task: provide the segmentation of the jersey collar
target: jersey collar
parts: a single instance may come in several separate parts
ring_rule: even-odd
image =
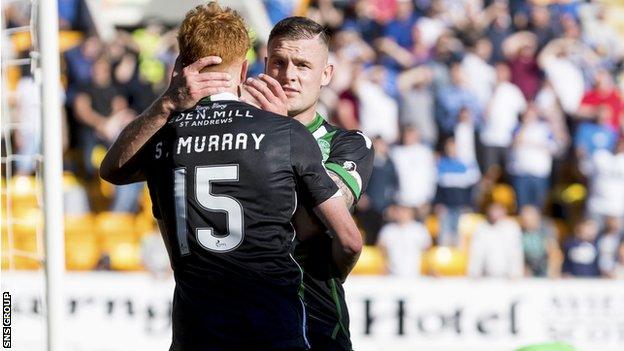
[[[313,133],[321,127],[325,120],[324,119],[317,111],[315,117],[306,127],[310,133]]]
[[[234,94],[230,92],[224,92],[212,95],[202,98],[199,102],[199,104],[206,104],[211,102],[220,101],[239,101],[238,97]]]

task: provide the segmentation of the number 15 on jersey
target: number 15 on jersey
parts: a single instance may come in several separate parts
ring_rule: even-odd
[[[206,250],[218,253],[228,252],[237,248],[242,242],[244,238],[244,221],[243,208],[240,202],[233,197],[226,195],[214,195],[212,185],[217,182],[237,182],[239,178],[239,168],[238,164],[228,165],[204,166],[196,167],[193,179],[195,200],[205,211],[224,213],[226,217],[227,231],[222,235],[217,235],[212,227],[205,227],[197,228],[195,233],[198,243]],[[186,168],[176,168],[174,172],[174,191],[176,218],[176,233],[180,251],[183,256],[190,254],[188,242],[187,210],[186,206],[187,202]]]

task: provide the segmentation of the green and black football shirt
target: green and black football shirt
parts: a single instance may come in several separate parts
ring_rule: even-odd
[[[349,330],[349,318],[342,284],[337,278],[337,272],[332,259],[332,249],[331,238],[327,232],[298,243],[295,250],[295,257],[304,270],[303,286],[301,290],[301,294],[305,303],[308,317],[308,325],[313,349],[317,349],[314,343],[314,335],[333,340],[344,350],[350,350],[351,346]],[[374,154],[371,140],[361,132],[344,130],[332,125],[324,120],[322,116],[317,113],[315,118],[307,127],[316,140],[321,152],[325,168],[334,173],[344,182],[352,193],[356,203],[365,190],[372,172]],[[303,206],[308,206],[303,199]],[[324,340],[319,342],[324,345]]]

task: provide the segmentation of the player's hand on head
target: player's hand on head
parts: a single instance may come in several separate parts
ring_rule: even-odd
[[[185,67],[183,65],[179,56],[176,60],[170,83],[165,95],[171,102],[174,110],[179,111],[185,110],[194,106],[204,97],[220,93],[226,91],[231,85],[231,78],[230,74],[222,72],[200,72],[206,67],[221,63],[221,58],[216,56],[207,56],[200,59]]]
[[[287,115],[288,111],[288,99],[283,89],[278,81],[271,77],[265,74],[261,74],[256,78],[248,78],[243,85],[244,89],[253,99],[253,102],[244,96],[243,96],[241,100],[255,105],[264,110],[283,115]]]

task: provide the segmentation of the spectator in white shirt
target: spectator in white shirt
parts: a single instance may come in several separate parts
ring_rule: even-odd
[[[598,263],[601,274],[605,277],[612,277],[617,263],[619,246],[623,239],[622,222],[621,218],[611,216],[606,218],[605,223],[605,229],[598,239],[598,252],[599,258]]]
[[[507,217],[506,209],[501,203],[492,203],[487,210],[487,221],[480,223],[477,227],[471,241],[469,252],[469,261],[468,272],[470,277],[483,277],[516,278],[522,277],[524,264],[522,240],[522,235],[520,227],[514,220]]]
[[[540,53],[538,58],[538,62],[540,66],[545,73],[547,78],[551,83],[558,97],[564,111],[569,114],[573,114],[577,112],[584,93],[585,86],[582,70],[569,57],[576,52],[581,52],[585,49],[573,40],[567,39],[555,39],[545,46]]]
[[[401,205],[392,205],[389,211],[389,216],[393,218],[394,222],[386,224],[381,230],[378,241],[378,245],[386,255],[387,269],[389,274],[404,277],[418,277],[421,273],[421,263],[422,253],[431,246],[431,238],[425,226],[421,223],[415,220],[415,213],[413,209],[407,206]]]
[[[467,164],[477,164],[476,153],[476,145],[475,138],[476,132],[475,122],[471,110],[466,107],[460,109],[458,117],[458,122],[455,128],[454,134],[457,151],[457,156],[459,160]]]
[[[368,135],[380,135],[387,143],[393,143],[397,140],[398,134],[398,103],[389,95],[383,90],[383,83],[387,77],[384,66],[375,66],[363,74],[366,75],[356,84],[355,91],[359,102],[360,120],[360,125],[361,131]]]
[[[424,210],[428,207],[435,194],[436,174],[436,167],[434,155],[432,149],[421,142],[419,131],[411,126],[403,127],[401,145],[394,147],[391,153],[391,157],[393,161],[398,174],[399,184],[398,201],[406,205]]]
[[[473,45],[469,49],[462,61],[462,68],[466,75],[466,85],[468,89],[474,93],[481,105],[481,109],[485,109],[491,98],[496,80],[496,73],[494,69],[488,62],[492,53],[492,43],[484,37],[475,41]]]
[[[530,104],[522,117],[522,121],[515,135],[509,162],[509,172],[513,177],[512,181],[516,196],[518,209],[525,205],[531,205],[543,208],[549,189],[549,179],[552,169],[553,155],[557,150],[557,145],[551,127],[547,122],[540,120],[535,105]]]
[[[489,174],[494,178],[498,177],[506,165],[509,151],[513,140],[513,134],[518,124],[520,115],[526,108],[526,100],[520,89],[514,84],[510,82],[511,73],[506,63],[498,63],[496,66],[496,76],[497,82],[493,94],[486,111],[484,122],[480,135],[480,139],[483,146],[482,153],[482,168],[485,174]]]
[[[587,211],[590,217],[601,225],[605,216],[611,216],[624,218],[624,138],[620,138],[617,145],[615,153],[605,150],[599,150],[594,153],[588,166],[583,168],[589,181],[589,194],[587,202]]]
[[[624,242],[622,242],[619,246],[617,255],[617,259],[614,267],[612,277],[616,279],[624,279]]]
[[[32,75],[24,75],[18,82],[15,93],[18,113],[15,114],[21,127],[16,130],[14,142],[18,156],[17,161],[17,173],[20,174],[30,175],[36,168],[36,154],[40,153],[41,145],[41,104],[40,89]]]

